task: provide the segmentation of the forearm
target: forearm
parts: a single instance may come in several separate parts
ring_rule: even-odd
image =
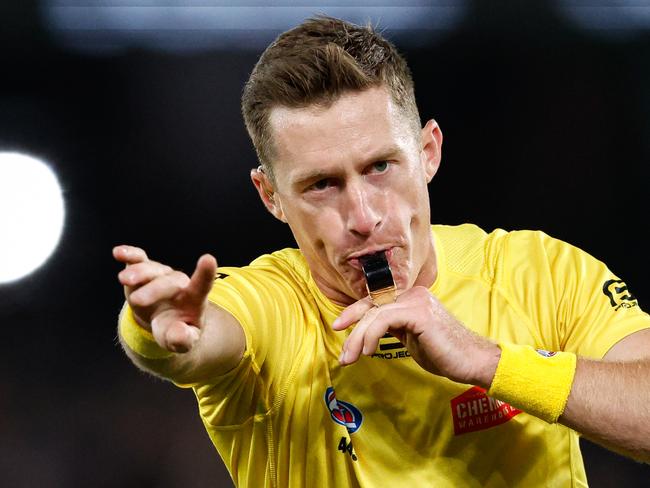
[[[179,367],[177,363],[177,358],[170,357],[168,358],[156,359],[146,358],[129,347],[125,342],[121,336],[119,336],[120,343],[126,355],[136,367],[145,372],[164,379],[172,381],[178,381],[176,376],[179,376]]]
[[[580,358],[571,353],[552,353],[537,351],[529,346],[501,344],[502,352],[488,391],[489,395],[550,423],[559,422],[575,430],[591,440],[608,448],[641,461],[650,462],[650,408],[648,404],[650,397],[650,359],[631,359],[623,361],[596,361]],[[492,371],[491,363],[486,363],[486,370]]]
[[[650,360],[640,360],[632,362],[617,362],[595,361],[580,358],[577,364],[575,376],[565,410],[561,416],[559,422],[579,432],[587,438],[608,448],[644,462],[650,462]]]
[[[127,305],[125,305],[120,314],[118,322],[118,335],[119,341],[126,355],[139,369],[156,376],[173,381],[179,381],[182,376],[187,376],[182,373],[192,369],[193,357],[192,351],[185,354],[177,354],[160,347],[153,338],[151,331],[138,324]]]
[[[197,340],[190,351],[183,353],[175,353],[158,346],[151,333],[136,323],[126,307],[119,316],[118,336],[125,353],[137,367],[150,374],[182,384],[194,383],[215,375],[222,374],[235,366],[241,358],[244,350],[245,340],[240,326],[231,317],[221,310],[209,305],[206,311],[204,323]]]

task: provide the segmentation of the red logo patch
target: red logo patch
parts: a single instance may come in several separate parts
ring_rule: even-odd
[[[505,423],[523,411],[517,409],[506,403],[487,396],[486,390],[478,386],[474,386],[460,395],[454,398],[450,401],[454,427],[455,435],[459,435],[486,429]]]

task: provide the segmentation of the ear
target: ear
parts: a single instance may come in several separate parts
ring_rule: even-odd
[[[441,130],[435,120],[430,119],[422,129],[421,134],[421,159],[427,180],[427,182],[430,182],[438,170],[441,160],[441,152],[443,137]]]
[[[270,179],[264,171],[261,165],[259,167],[251,170],[250,175],[252,181],[263,203],[269,212],[278,219],[285,223],[287,222],[278,196],[274,189]]]

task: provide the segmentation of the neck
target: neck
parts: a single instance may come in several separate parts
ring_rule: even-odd
[[[436,280],[438,272],[437,265],[437,256],[433,242],[433,238],[432,236],[428,244],[429,248],[426,255],[427,256],[424,263],[421,267],[412,286],[422,286],[428,289],[433,285]]]

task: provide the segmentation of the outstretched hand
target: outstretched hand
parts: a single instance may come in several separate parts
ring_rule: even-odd
[[[358,301],[346,308],[332,326],[336,330],[343,330],[357,323],[346,340],[339,360],[342,365],[348,365],[357,361],[361,354],[368,355],[374,354],[381,338],[388,332],[400,340],[407,348],[410,354],[418,364],[429,372],[446,377],[455,381],[489,387],[494,375],[500,354],[498,346],[490,341],[473,333],[448,312],[442,305],[426,288],[417,286],[410,289],[400,295],[395,302],[377,307],[373,305],[368,297]]]
[[[201,256],[191,277],[166,265],[149,259],[145,251],[137,247],[122,245],[113,248],[113,255],[116,260],[125,264],[125,269],[118,274],[118,279],[123,286],[126,298],[139,325],[151,331],[156,341],[162,348],[179,353],[188,352],[198,340],[203,326],[208,302],[207,297],[213,284],[217,266],[216,258],[208,254]]]

